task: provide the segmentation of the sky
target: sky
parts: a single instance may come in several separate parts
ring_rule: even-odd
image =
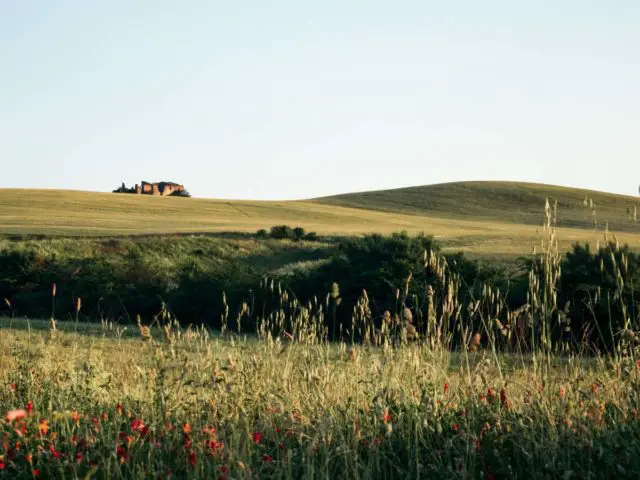
[[[640,179],[640,3],[636,0],[563,0],[527,2],[488,0],[326,0],[322,1],[112,0],[105,2],[78,0],[0,0],[0,188],[54,188],[109,191],[121,184],[163,180],[183,183],[194,196],[235,199],[297,199],[349,192],[468,180],[517,180],[562,185],[637,195]]]

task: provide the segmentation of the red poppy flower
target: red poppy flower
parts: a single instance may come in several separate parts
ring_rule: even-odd
[[[120,462],[120,463],[124,463],[127,459],[127,456],[125,448],[121,446],[119,446],[118,448],[117,446],[116,453],[118,458]]]
[[[192,467],[196,467],[195,466],[197,462],[197,456],[195,452],[191,451],[190,453],[189,451],[189,462]]]
[[[27,410],[18,409],[20,410],[12,410],[8,412],[7,413],[5,417],[5,418],[7,422],[11,422],[23,419],[27,414]]]
[[[259,432],[255,431],[257,432],[253,432],[252,437],[253,441],[255,444],[259,444],[260,443],[262,439],[262,435]]]
[[[25,410],[28,412],[26,413],[31,413],[33,410],[33,403],[30,401],[28,401],[25,407]]]
[[[144,425],[144,424],[141,419],[135,419],[130,422],[130,426],[133,431],[140,431],[143,429]]]
[[[444,383],[444,393],[447,394],[449,390],[449,385],[448,383]]]
[[[268,454],[266,452],[263,456],[263,460],[265,463],[269,463],[272,462],[273,458]]]
[[[391,420],[391,416],[390,416],[388,408],[385,408],[383,418],[382,420],[385,425]]]

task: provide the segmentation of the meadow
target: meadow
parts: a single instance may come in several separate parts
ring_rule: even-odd
[[[0,319],[0,409],[3,415],[0,478],[449,478],[472,479],[531,478],[638,478],[640,474],[640,291],[640,257],[618,240],[636,236],[635,224],[622,225],[619,237],[599,230],[600,244],[591,250],[581,245],[566,254],[565,246],[579,239],[561,236],[574,230],[593,237],[588,216],[581,228],[564,227],[553,202],[543,202],[540,226],[525,225],[535,231],[520,295],[510,296],[514,284],[496,284],[494,271],[438,248],[434,238],[404,234],[355,237],[334,245],[329,238],[300,242],[249,239],[183,238],[173,244],[165,239],[6,239],[3,248],[40,295],[44,288],[49,314],[36,321],[18,314],[12,298],[5,298],[5,317]],[[141,264],[156,268],[159,280],[142,275],[139,285],[168,279],[173,266],[194,255],[201,248],[202,264],[185,266],[184,291],[198,287],[198,296],[221,295],[209,314],[216,322],[197,322],[186,316],[176,316],[170,304],[156,300],[154,314],[132,315],[125,318],[86,313],[85,283],[68,287],[44,275],[50,265],[70,273],[66,281],[76,282],[77,270],[99,262],[123,262],[94,274],[115,271],[127,278],[137,275]],[[217,266],[257,261],[262,264],[249,294],[235,298],[199,282],[194,269],[223,282],[229,272]],[[341,274],[344,281],[303,297],[287,286],[287,276],[272,275],[299,257],[305,251],[304,272],[327,268],[322,275]],[[107,216],[94,211],[91,222],[105,229]],[[319,267],[330,249],[338,249],[342,255]],[[362,210],[361,206],[329,207],[320,200],[316,208]],[[31,252],[34,263],[22,262],[22,250]],[[373,209],[371,215],[403,215]],[[517,231],[516,219],[503,221]],[[152,199],[182,203],[188,199]],[[477,219],[489,227],[492,219]],[[20,286],[5,284],[20,294]]]
[[[638,478],[640,424],[637,420],[640,366],[630,359],[611,362],[604,358],[552,357],[548,365],[541,356],[495,356],[486,348],[455,353],[424,345],[378,348],[339,344],[302,344],[281,339],[213,335],[205,330],[171,328],[170,332],[123,331],[110,326],[85,330],[72,324],[56,328],[20,325],[9,330],[5,319],[1,338],[0,401],[8,416],[3,425],[3,451],[0,474],[3,478],[319,478]]]

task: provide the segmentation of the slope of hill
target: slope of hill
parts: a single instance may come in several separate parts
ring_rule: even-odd
[[[472,182],[345,195],[306,201],[269,202],[171,198],[72,191],[0,189],[0,234],[29,234],[73,236],[111,236],[124,235],[229,232],[250,232],[280,224],[287,224],[328,235],[345,235],[375,232],[386,233],[403,230],[413,233],[424,232],[435,236],[446,248],[483,256],[510,256],[528,253],[538,241],[537,231],[544,218],[544,200],[546,195],[557,198],[559,203],[559,238],[561,248],[569,248],[574,241],[589,242],[601,241],[604,222],[608,219],[611,229],[618,232],[620,240],[640,249],[640,222],[636,223],[625,212],[633,209],[635,198],[593,192],[526,184]],[[595,202],[598,228],[594,229],[591,210],[583,204],[585,194]]]
[[[347,194],[316,199],[323,204],[407,214],[435,216],[449,218],[467,218],[533,225],[539,225],[547,197],[558,202],[558,225],[562,227],[593,228],[595,219],[601,228],[607,222],[613,231],[640,232],[640,223],[633,219],[634,205],[640,217],[640,198],[572,188],[517,182],[458,182],[425,186]],[[595,214],[591,204],[591,200],[595,205]]]

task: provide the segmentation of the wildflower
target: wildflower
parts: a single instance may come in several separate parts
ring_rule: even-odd
[[[273,459],[269,454],[265,453],[263,456],[263,461],[266,463],[271,463]]]
[[[252,439],[255,444],[259,444],[260,443],[262,439],[262,435],[258,432],[257,431],[252,433]]]
[[[597,383],[594,383],[592,387],[593,394],[597,397],[598,393],[598,388],[599,388]]]
[[[281,442],[278,446],[278,447],[280,450],[284,450],[285,449],[285,445],[282,443]]]
[[[194,468],[197,462],[197,456],[195,452],[194,451],[190,451],[188,456],[189,462],[189,464]]]
[[[47,434],[49,429],[48,424],[48,420],[45,419],[40,421],[39,430],[41,435],[45,435]]]
[[[77,424],[78,422],[79,424],[80,418],[81,418],[79,413],[77,411],[73,411],[71,415],[72,420]]]
[[[30,401],[28,401],[25,407],[26,412],[29,414],[33,411],[33,403]]]
[[[489,387],[487,390],[487,396],[486,394],[487,401],[492,404],[495,396],[493,390]]]
[[[10,386],[11,390],[16,391],[17,389],[17,385],[16,383],[12,383]]]
[[[127,456],[125,448],[121,446],[118,446],[116,450],[117,457],[120,463],[122,464],[126,462],[127,458]]]
[[[444,394],[446,395],[448,393],[449,389],[449,385],[448,383],[444,383]]]
[[[452,425],[452,430],[456,432],[460,430],[460,425],[457,423]]]
[[[184,445],[184,449],[186,450],[190,450],[192,446],[192,441],[189,435],[185,435]]]
[[[12,410],[7,413],[5,418],[7,422],[11,422],[19,420],[27,416],[27,411],[22,409],[17,409],[19,410]]]
[[[105,412],[103,412],[101,416],[102,421],[106,422],[108,419],[108,414]]]
[[[385,425],[390,422],[391,418],[388,408],[385,408],[383,418],[382,420]]]
[[[224,444],[222,442],[218,442],[214,440],[208,440],[206,441],[205,442],[205,446],[210,450],[209,454],[212,456],[216,454],[216,453],[224,448]]]
[[[191,433],[192,429],[190,424],[188,423],[184,423],[182,426],[183,431],[186,435],[187,434]]]
[[[144,424],[141,419],[134,419],[130,422],[130,426],[133,431],[140,431],[144,426]]]
[[[33,476],[36,477],[40,475],[40,470],[38,469],[33,469],[32,472]]]
[[[60,457],[60,454],[54,446],[52,443],[49,447],[49,451],[51,452],[53,458],[57,458],[56,459]]]
[[[2,470],[6,468],[6,464],[2,461],[0,461],[0,470]]]
[[[26,453],[25,458],[27,461],[27,462],[31,464],[32,462],[32,454],[27,454]],[[17,448],[16,446],[16,450],[20,450]]]
[[[116,406],[116,410],[119,416],[123,414],[123,406],[119,403],[118,402]]]
[[[82,452],[77,452],[75,456],[75,459],[77,463],[81,463],[83,460],[83,456]]]
[[[508,409],[511,407],[510,403],[507,397],[506,390],[504,387],[501,390],[500,395],[500,399],[502,407]]]

